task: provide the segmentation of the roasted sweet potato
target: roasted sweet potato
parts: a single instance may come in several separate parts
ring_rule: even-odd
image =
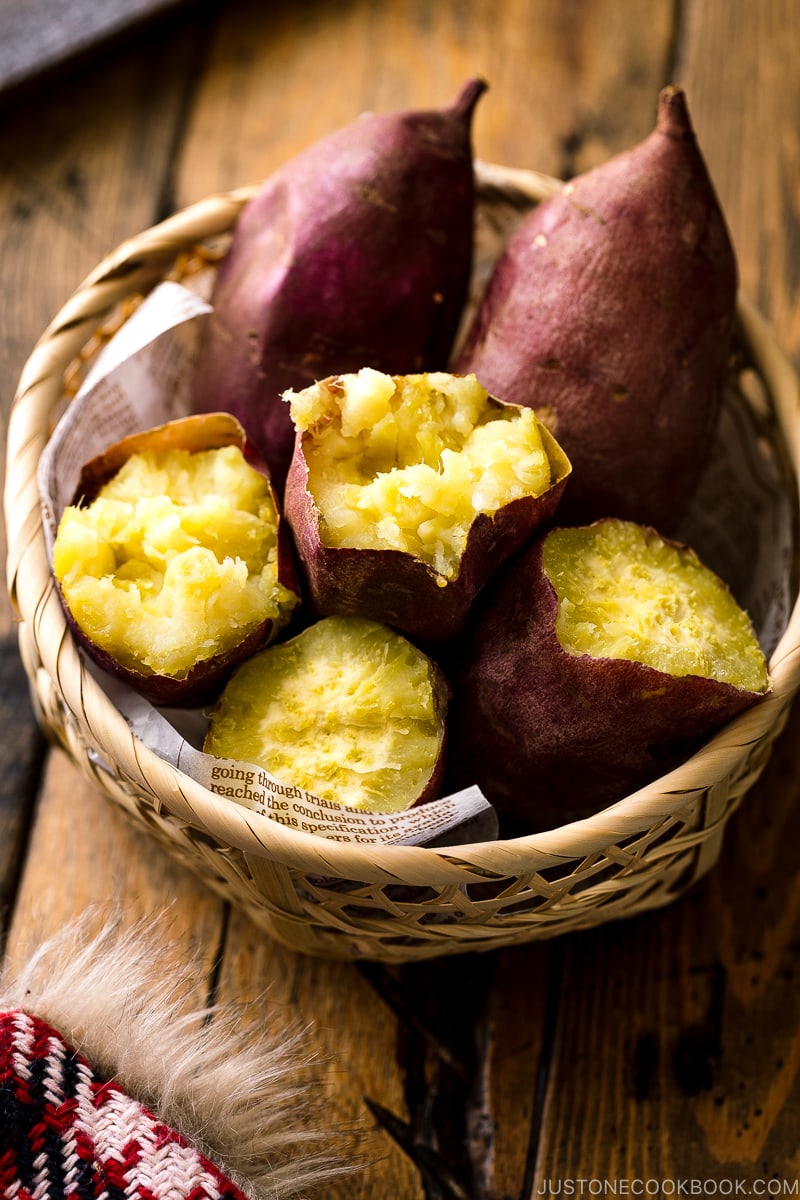
[[[672,86],[661,92],[656,129],[644,142],[577,177],[531,212],[512,236],[498,262],[454,370],[474,372],[489,391],[505,401],[533,406],[563,447],[575,469],[560,511],[560,520],[582,523],[610,515],[648,523],[667,533],[677,526],[708,457],[730,352],[737,286],[737,266],[725,220],[690,122],[684,93]]]
[[[490,397],[473,376],[457,377],[441,371],[393,377],[366,367],[357,373],[334,377],[287,396],[298,434],[283,505],[297,548],[307,601],[316,613],[360,615],[384,622],[427,645],[444,641],[460,630],[480,589],[509,555],[553,517],[569,474],[569,462],[531,409],[502,404]]]
[[[203,749],[214,756],[243,760],[263,767],[283,782],[302,787],[320,798],[348,807],[376,813],[397,812],[435,798],[443,773],[449,686],[439,667],[405,638],[377,622],[334,616],[311,625],[295,637],[261,651],[235,670],[212,713]]]
[[[60,521],[54,549],[53,569],[70,623],[82,644],[99,665],[127,682],[156,704],[196,704],[214,695],[232,666],[270,640],[287,624],[300,599],[292,551],[268,478],[244,460],[244,430],[229,413],[184,418],[126,438],[84,466],[74,504],[66,509]]]
[[[370,366],[393,373],[445,368],[464,302],[471,268],[474,204],[471,122],[474,107],[486,84],[475,78],[466,84],[452,105],[443,109],[368,114],[312,145],[269,177],[241,214],[229,249],[218,270],[212,298],[214,308],[194,373],[193,404],[196,411],[229,410],[237,416],[268,465],[280,498],[292,451],[294,435],[287,407],[279,398],[286,388],[301,388],[328,375]]]
[[[453,657],[452,758],[466,778],[477,781],[514,833],[558,826],[601,809],[676,766],[728,720],[768,693],[768,668],[749,619],[723,582],[689,549],[634,523],[608,518],[585,527],[555,527],[527,547],[496,582]]]

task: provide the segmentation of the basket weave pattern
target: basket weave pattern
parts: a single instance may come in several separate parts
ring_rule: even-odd
[[[682,893],[717,860],[727,820],[762,770],[800,681],[800,615],[797,604],[770,663],[774,689],[770,697],[735,720],[677,770],[591,818],[544,833],[499,842],[445,847],[359,847],[297,832],[210,793],[140,743],[85,666],[67,626],[47,560],[36,479],[37,462],[70,390],[76,363],[90,355],[103,325],[167,275],[174,275],[177,262],[228,234],[253,187],[206,199],[122,245],[89,276],[42,335],[22,373],[9,427],[6,496],[9,592],[20,615],[20,648],[41,726],[98,788],[173,856],[202,877],[210,888],[248,913],[257,926],[295,949],[321,955],[399,961],[512,945],[588,927],[664,905]],[[481,290],[499,248],[524,211],[560,185],[549,177],[478,163],[479,207],[473,301]],[[800,435],[795,427],[799,380],[760,316],[742,300],[739,314],[746,341],[770,394],[795,477],[800,465]]]

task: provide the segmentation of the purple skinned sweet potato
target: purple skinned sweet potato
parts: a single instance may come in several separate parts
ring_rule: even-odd
[[[422,644],[442,643],[462,630],[478,593],[504,562],[537,531],[552,521],[569,476],[570,464],[553,437],[530,410],[496,401],[471,377],[455,377],[441,371],[392,377],[367,368],[350,375],[331,377],[297,393],[287,393],[298,432],[284,497],[284,514],[294,536],[307,606],[317,614],[367,617],[389,625]]]
[[[79,643],[100,667],[127,683],[156,705],[195,706],[215,697],[233,666],[273,640],[287,625],[301,601],[291,540],[267,475],[246,461],[244,429],[232,415],[224,412],[180,418],[119,440],[83,466],[74,500],[62,515],[54,548],[53,571],[69,625]]]
[[[610,515],[646,522],[667,533],[676,527],[707,461],[730,352],[737,288],[737,265],[724,217],[692,128],[683,91],[668,86],[660,95],[656,128],[644,142],[577,177],[523,220],[498,260],[483,301],[453,367],[458,372],[474,371],[487,389],[501,399],[534,407],[571,458],[574,470],[559,519],[583,522]]]
[[[515,833],[555,827],[592,814],[674,768],[731,718],[769,694],[768,668],[750,621],[722,581],[690,549],[635,523],[609,518],[581,527],[555,527],[532,542],[488,588],[480,608],[451,656],[454,697],[450,728],[455,787],[476,781]]]
[[[308,147],[268,178],[242,212],[217,275],[212,298],[214,308],[193,377],[194,411],[228,410],[237,416],[266,462],[280,497],[293,448],[294,430],[281,394],[288,388],[300,388],[329,375],[370,366],[393,373],[445,368],[466,296],[472,261],[474,190],[471,132],[472,113],[487,84],[476,78],[467,82],[452,104],[439,110],[411,110],[366,114]]]

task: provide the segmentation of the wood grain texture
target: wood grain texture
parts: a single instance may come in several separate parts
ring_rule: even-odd
[[[169,926],[171,953],[200,949],[205,959],[195,998],[251,1002],[241,1033],[248,1038],[295,1021],[307,1027],[308,1061],[297,1065],[319,1102],[313,1120],[351,1173],[325,1185],[319,1196],[371,1200],[524,1200],[581,1180],[798,1178],[797,1132],[800,1105],[799,870],[800,717],[793,716],[766,772],[731,824],[718,868],[683,901],[658,914],[550,943],[396,969],[312,960],[270,942],[141,836],[71,768],[61,751],[50,751],[18,889],[16,859],[31,813],[31,783],[13,781],[0,809],[0,878],[10,910],[11,961],[89,906],[121,906],[127,922],[147,914]],[[0,129],[0,283],[6,301],[0,325],[0,406],[6,418],[16,376],[36,337],[82,276],[112,247],[173,208],[262,177],[306,144],[369,108],[441,105],[474,73],[491,83],[475,118],[475,150],[482,158],[569,176],[644,138],[652,127],[658,88],[673,80],[686,87],[693,119],[735,237],[744,287],[775,323],[783,345],[800,361],[800,83],[797,76],[800,24],[791,0],[685,0],[509,1],[311,0],[303,4],[233,0],[143,46],[135,46],[36,97]],[[19,732],[34,767],[38,743],[28,715],[19,709]],[[12,647],[13,618],[6,600],[0,630]],[[9,672],[9,710],[21,682]]]
[[[0,92],[13,91],[34,79],[109,45],[116,39],[130,34],[174,8],[182,0],[105,0],[99,5],[92,0],[73,0],[67,5],[50,0],[26,0],[22,5],[9,0],[0,0]]]
[[[91,910],[98,925],[118,913],[126,927],[145,919],[162,922],[167,942],[205,959],[205,970],[190,1001],[198,1007],[207,1003],[211,992],[211,980],[223,930],[223,905],[212,897],[203,883],[155,849],[147,838],[131,829],[126,818],[80,775],[60,750],[50,754],[42,794],[31,835],[21,885],[16,900],[7,951],[12,968],[17,967],[34,948],[78,915]],[[163,971],[171,969],[166,956]]]
[[[25,675],[20,661],[16,640],[11,637],[0,638],[0,728],[4,732],[0,744],[0,929],[4,927],[6,914],[13,901],[17,878],[21,870],[26,841],[45,753],[44,740],[35,723]]]
[[[794,0],[771,0],[763,4],[720,4],[710,0],[685,2],[676,73],[677,81],[687,89],[695,126],[727,216],[738,257],[743,288],[774,326],[780,342],[797,363],[800,359],[800,274],[800,80],[794,66],[800,46],[800,21]]]
[[[364,1101],[367,1096],[404,1113],[402,1073],[396,1059],[397,1024],[390,1009],[365,980],[354,963],[322,961],[296,953],[266,938],[243,916],[231,912],[215,997],[221,1004],[260,1000],[251,1013],[256,1025],[263,1021],[298,1025],[305,1030],[303,1045],[309,1060],[297,1066],[312,1095],[313,1106],[328,1149],[352,1168],[345,1176],[326,1185],[325,1200],[388,1200],[400,1196],[415,1200],[423,1196],[415,1166],[378,1127]]]
[[[267,6],[248,0],[221,11],[217,32],[190,116],[178,166],[177,199],[183,205],[221,188],[257,181],[312,141],[368,110],[413,106],[436,107],[449,101],[468,77],[480,74],[490,85],[475,115],[474,142],[478,156],[559,175],[587,167],[649,132],[654,120],[657,91],[669,77],[673,29],[671,1],[657,0],[648,6],[649,37],[642,39],[636,19],[640,6],[633,0],[578,5],[557,0],[509,0],[499,12],[481,0],[433,5],[394,0],[376,4],[369,0],[310,0],[299,13],[287,2]]]
[[[690,895],[666,911],[565,942],[560,1015],[548,1092],[545,1134],[537,1166],[535,1193],[549,1181],[580,1178],[744,1180],[749,1188],[773,1180],[796,1180],[800,1166],[794,1133],[800,1114],[800,1000],[797,993],[800,869],[795,851],[800,826],[795,754],[800,720],[795,714],[763,777],[729,827],[720,864]]]

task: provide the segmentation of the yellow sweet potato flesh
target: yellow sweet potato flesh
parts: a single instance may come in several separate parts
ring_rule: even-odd
[[[443,722],[431,661],[403,637],[375,622],[355,618],[333,617],[324,619],[288,641],[271,646],[245,661],[232,676],[212,714],[204,749],[212,755],[242,760],[262,767],[281,780],[302,787],[321,798],[350,807],[378,813],[400,811],[411,806],[423,794],[442,750]]]
[[[492,514],[518,497],[542,495],[551,484],[551,469],[533,410],[494,404],[474,376],[457,377],[442,372],[393,377],[368,368],[288,395],[294,426],[313,435],[304,442],[309,490],[320,513],[323,542],[328,546],[398,550],[423,560],[445,578],[455,577],[471,525],[479,514]]]
[[[637,661],[674,676],[697,675],[762,693],[768,686],[767,665],[747,613],[739,606],[724,583],[688,549],[666,541],[644,527],[624,521],[602,521],[590,526],[556,529],[547,536],[543,553],[543,567],[559,598],[555,632],[562,647],[570,653]]]
[[[196,664],[228,651],[267,619],[283,625],[298,599],[278,581],[277,518],[267,479],[247,464],[237,446],[192,453],[183,449],[134,453],[87,507],[70,506],[62,516],[54,549],[54,571],[72,615],[87,637],[124,667],[182,679]]]

